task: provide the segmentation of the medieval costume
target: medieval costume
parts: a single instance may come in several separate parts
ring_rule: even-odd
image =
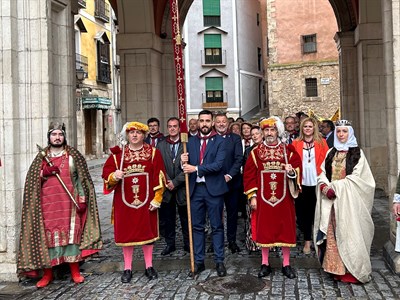
[[[296,235],[295,212],[294,197],[298,196],[298,184],[296,180],[300,174],[301,160],[299,156],[292,145],[287,145],[276,138],[275,143],[268,143],[266,136],[266,140],[261,144],[255,147],[251,152],[244,169],[244,190],[249,199],[256,197],[256,205],[255,216],[256,224],[252,231],[253,235],[253,240],[262,248],[263,260],[262,269],[259,274],[259,277],[263,277],[269,274],[271,271],[269,264],[263,262],[267,261],[268,253],[270,247],[281,246],[284,253],[284,262],[283,267],[289,267],[289,247],[296,247]],[[278,130],[279,134],[283,133],[283,125],[279,118],[275,117],[271,117],[260,122],[260,126],[263,130],[267,128],[274,128]],[[283,271],[288,278],[295,278],[292,269]],[[291,172],[287,171],[286,166],[291,166]]]
[[[140,149],[133,150],[131,144],[123,145],[121,149],[118,145],[111,149],[111,154],[105,163],[102,176],[104,180],[104,193],[108,194],[114,191],[112,215],[112,222],[114,225],[114,235],[116,245],[123,246],[124,250],[130,253],[124,253],[126,265],[124,270],[131,270],[131,258],[133,250],[132,246],[141,245],[149,245],[159,239],[158,211],[150,209],[152,207],[158,208],[161,204],[165,183],[165,172],[163,160],[159,150],[143,142],[144,135],[148,130],[148,126],[138,122],[126,123],[123,129],[124,133],[137,130],[143,132],[142,140],[139,143]],[[116,170],[123,171],[123,178],[119,180],[115,177]],[[120,279],[125,283],[129,282],[131,278],[131,274],[125,279]],[[144,252],[151,248],[144,246]],[[152,244],[151,249],[149,256],[152,256]],[[152,268],[152,262],[150,266],[145,269]]]
[[[327,154],[325,161],[321,167],[322,171],[318,178],[317,187],[317,203],[315,212],[314,233],[314,241],[318,255],[324,271],[333,274],[335,279],[347,282],[368,282],[371,278],[370,250],[374,232],[374,226],[371,214],[374,197],[375,182],[368,163],[362,150],[358,147],[353,129],[347,121],[341,120],[336,125],[334,146]],[[337,133],[340,128],[347,128],[349,134],[346,142],[339,142]]]
[[[37,287],[45,287],[53,278],[51,267],[64,263],[70,263],[72,277],[77,284],[84,280],[80,275],[78,262],[102,248],[101,236],[98,211],[93,183],[90,176],[85,159],[75,148],[64,144],[59,153],[50,152],[51,146],[47,147],[37,155],[28,171],[25,183],[21,225],[20,244],[18,263],[18,272],[22,274],[36,270],[44,269],[46,280],[38,283]],[[57,176],[44,176],[45,172],[50,168],[57,171],[58,177],[62,180],[70,195],[65,190]],[[48,135],[55,130],[61,131],[59,124],[51,123]],[[62,124],[62,133],[66,133]],[[72,202],[71,195],[76,203]]]

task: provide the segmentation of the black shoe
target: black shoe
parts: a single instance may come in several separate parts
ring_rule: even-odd
[[[129,283],[131,281],[132,277],[132,271],[130,270],[124,270],[123,275],[121,277],[121,282],[124,283]]]
[[[194,276],[199,274],[205,270],[205,264],[203,263],[195,263],[194,269],[194,273],[190,271],[189,275],[190,277],[194,277]]]
[[[238,246],[235,241],[230,241],[232,242],[229,242],[228,248],[231,250],[232,254],[237,253],[235,252],[239,252],[241,251],[239,247]]]
[[[145,274],[148,278],[150,280],[158,278],[158,274],[157,273],[153,267],[150,267],[145,270]]]
[[[293,270],[289,264],[288,266],[286,266],[282,267],[282,270],[283,276],[284,274],[287,278],[292,279],[296,278],[296,276]]]
[[[211,243],[206,252],[209,253],[214,253],[214,248],[212,243]]]
[[[190,246],[188,245],[184,245],[183,250],[186,252],[190,253]]]
[[[272,270],[271,266],[270,265],[262,264],[260,270],[258,274],[258,278],[266,277],[267,276],[271,274]]]
[[[161,253],[162,257],[163,256],[167,255],[175,251],[176,250],[175,246],[171,246],[167,245],[163,250]]]
[[[219,277],[223,277],[226,276],[227,272],[226,271],[226,267],[225,269],[224,263],[220,262],[221,263],[216,263],[216,268],[217,274]]]

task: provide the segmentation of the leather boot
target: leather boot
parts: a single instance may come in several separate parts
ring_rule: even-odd
[[[47,286],[53,279],[53,277],[52,268],[45,268],[44,270],[44,274],[40,281],[37,282],[36,287],[39,288],[43,288]]]
[[[80,273],[79,267],[79,263],[75,262],[76,263],[70,263],[69,265],[70,267],[72,280],[77,284],[84,282],[84,278]]]

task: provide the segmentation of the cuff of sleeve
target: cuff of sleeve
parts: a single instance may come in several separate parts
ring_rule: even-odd
[[[150,204],[155,207],[158,208],[160,207],[161,203],[157,201],[155,199],[151,201]]]
[[[164,189],[163,187],[161,188],[156,190],[155,192],[154,199],[153,198],[152,202],[157,202],[158,204],[158,206],[154,205],[153,206],[159,207],[162,201]]]
[[[394,203],[400,203],[400,194],[395,193],[394,195],[393,202]]]
[[[294,171],[294,175],[290,175],[288,171],[287,176],[287,177],[293,179],[297,177],[296,171],[295,173]]]
[[[247,195],[248,196],[248,200],[251,201],[252,198],[256,198],[257,196],[256,192],[252,192]]]
[[[117,179],[116,178],[114,174],[115,174],[114,172],[112,173],[108,176],[108,178],[107,182],[106,182],[108,186],[113,186],[117,184],[119,180]]]

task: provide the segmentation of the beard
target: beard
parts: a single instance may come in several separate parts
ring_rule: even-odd
[[[54,142],[50,142],[50,146],[56,148],[60,148],[64,146],[64,143],[59,143],[55,144]]]
[[[213,127],[209,127],[203,126],[200,131],[201,131],[202,134],[205,135],[209,134],[211,132],[212,128]]]
[[[265,139],[268,144],[271,144],[276,142],[277,140],[277,138],[272,136],[267,136]]]

